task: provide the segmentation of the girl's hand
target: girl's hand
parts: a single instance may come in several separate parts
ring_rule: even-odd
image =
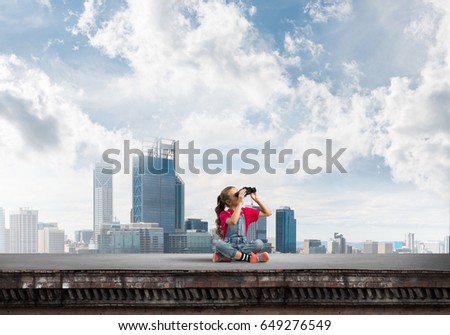
[[[244,199],[246,195],[246,191],[247,190],[243,189],[239,191],[238,199],[238,203],[242,205],[244,204]]]
[[[254,201],[257,201],[258,200],[258,196],[256,192],[255,193],[251,193],[250,196]]]

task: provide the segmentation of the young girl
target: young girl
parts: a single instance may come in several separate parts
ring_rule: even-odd
[[[248,262],[267,262],[269,258],[268,252],[259,253],[263,248],[263,242],[258,239],[250,243],[247,241],[246,236],[249,225],[257,221],[259,217],[266,217],[272,214],[270,210],[259,198],[256,192],[250,194],[251,198],[258,204],[261,210],[244,207],[244,198],[247,194],[245,188],[238,191],[236,187],[232,186],[227,186],[220,194],[217,199],[217,206],[215,210],[217,215],[216,224],[216,231],[221,239],[217,241],[216,248],[217,252],[213,254],[213,262],[231,262],[232,260]],[[229,209],[225,210],[226,206]]]

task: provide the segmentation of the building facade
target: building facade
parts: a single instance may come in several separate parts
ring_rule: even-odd
[[[166,140],[158,139],[143,147],[145,154],[141,155],[133,156],[132,182],[132,200],[131,221],[136,222],[157,223],[164,231],[166,238],[177,231],[185,231],[184,210],[184,183],[175,170],[176,165],[175,158],[175,142],[171,140]]]
[[[187,218],[185,222],[185,227],[186,231],[189,230],[193,230],[197,232],[207,232],[208,230],[208,222],[200,219],[192,218]]]
[[[5,213],[2,207],[0,207],[0,253],[5,253],[10,251],[5,247],[7,247],[6,238],[6,224]]]
[[[390,254],[394,252],[394,246],[392,242],[379,242],[378,245],[378,253],[381,254]]]
[[[10,212],[10,253],[36,253],[38,245],[37,240],[38,210],[31,210],[27,208],[20,208],[19,210]]]
[[[110,168],[109,165],[102,163],[96,163],[93,173],[93,221],[94,243],[98,245],[98,238],[102,225],[109,224],[113,222],[113,174],[103,173],[104,169]]]
[[[378,242],[376,241],[366,240],[364,243],[364,248],[363,250],[364,254],[378,254]]]
[[[65,243],[65,239],[64,230],[52,227],[45,227],[45,228],[38,230],[38,253],[46,253],[57,254],[64,253]]]
[[[276,251],[283,253],[296,253],[296,221],[295,217],[294,212],[290,207],[285,206],[276,210]]]

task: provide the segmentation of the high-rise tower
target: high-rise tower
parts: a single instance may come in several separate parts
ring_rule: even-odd
[[[294,216],[294,211],[289,207],[285,206],[280,208],[276,210],[276,251],[284,253],[296,253],[296,220]]]
[[[10,212],[10,249],[11,253],[36,253],[38,244],[37,241],[38,210],[31,210],[27,208],[20,208],[19,210]]]
[[[111,224],[113,221],[113,183],[112,174],[103,173],[103,168],[110,168],[110,166],[103,163],[96,163],[93,173],[93,221],[94,243],[98,244],[98,238],[103,224]]]
[[[164,230],[165,235],[184,230],[184,183],[175,170],[176,164],[175,141],[164,139],[157,139],[143,145],[144,155],[133,156],[132,197],[132,202],[131,221],[135,223],[143,222],[148,223],[158,223]],[[167,249],[167,242],[164,247]]]

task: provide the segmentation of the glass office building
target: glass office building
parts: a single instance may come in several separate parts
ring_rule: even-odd
[[[294,211],[289,207],[282,207],[276,210],[276,251],[283,253],[296,253],[296,220],[294,216]]]
[[[164,234],[171,234],[177,231],[184,231],[184,183],[175,171],[175,141],[159,139],[143,147],[144,155],[137,155],[133,156],[132,197],[132,202],[131,221],[135,223],[145,222],[146,223],[158,223],[160,227],[164,229]]]

